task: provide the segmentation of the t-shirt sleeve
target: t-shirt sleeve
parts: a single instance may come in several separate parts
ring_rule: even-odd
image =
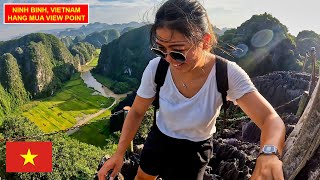
[[[250,78],[244,70],[234,62],[228,62],[228,79],[229,89],[227,92],[227,100],[232,101],[236,106],[237,104],[236,100],[240,98],[244,95],[250,92],[256,91],[257,90],[252,82]]]
[[[159,62],[160,58],[156,58],[151,60],[145,69],[143,74],[142,77],[140,85],[137,91],[137,95],[143,98],[151,98],[155,96],[156,92],[156,85],[154,81],[156,69]]]

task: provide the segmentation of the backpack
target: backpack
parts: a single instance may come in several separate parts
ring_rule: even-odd
[[[227,59],[221,57],[216,55],[216,76],[217,86],[218,92],[220,92],[222,97],[223,103],[222,107],[224,111],[223,119],[225,120],[227,116],[226,112],[231,103],[226,100],[227,92],[228,88],[229,89],[228,83],[227,64]],[[154,81],[156,84],[156,91],[155,100],[153,101],[154,111],[154,115],[153,113],[154,118],[153,125],[154,127],[156,124],[156,112],[159,108],[159,98],[160,88],[163,86],[167,72],[169,65],[169,64],[165,59],[161,58],[158,64],[156,72]],[[224,128],[224,123],[223,126]]]

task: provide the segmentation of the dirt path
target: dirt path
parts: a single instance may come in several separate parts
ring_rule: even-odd
[[[85,115],[82,117],[78,119],[77,120],[77,124],[73,126],[75,126],[82,125],[86,123],[92,119],[100,115],[106,111],[107,109],[108,108],[104,108],[102,109],[96,113],[93,114]],[[70,135],[74,133],[79,130],[79,128],[75,128],[75,129],[70,130],[66,132],[66,134]]]

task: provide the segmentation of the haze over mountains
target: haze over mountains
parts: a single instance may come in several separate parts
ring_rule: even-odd
[[[95,22],[96,23],[91,23],[87,25],[83,25],[79,28],[71,28],[56,30],[39,31],[39,32],[48,33],[52,34],[58,37],[73,36],[83,35],[85,36],[90,34],[94,32],[100,32],[105,30],[109,30],[113,29],[121,32],[124,29],[128,27],[136,28],[144,25],[143,23],[133,22],[118,24],[109,24],[105,23]]]

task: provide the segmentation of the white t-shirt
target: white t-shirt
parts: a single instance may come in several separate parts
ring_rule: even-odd
[[[198,93],[191,98],[187,98],[181,94],[175,85],[172,78],[170,68],[168,69],[164,83],[160,90],[159,99],[160,108],[157,114],[156,124],[161,132],[168,136],[179,139],[186,139],[197,142],[205,140],[212,136],[216,131],[216,119],[219,115],[222,104],[222,100],[221,93],[218,93],[216,79],[216,66],[214,65],[205,83]],[[244,94],[257,90],[254,86],[246,72],[234,62],[228,61],[228,77],[229,89],[227,92],[227,100],[233,101],[236,105],[236,100],[243,96]],[[156,71],[160,58],[155,58],[150,61],[143,74],[140,86],[137,92],[137,95],[143,98],[151,98],[155,96],[156,92],[156,85],[154,81]]]

